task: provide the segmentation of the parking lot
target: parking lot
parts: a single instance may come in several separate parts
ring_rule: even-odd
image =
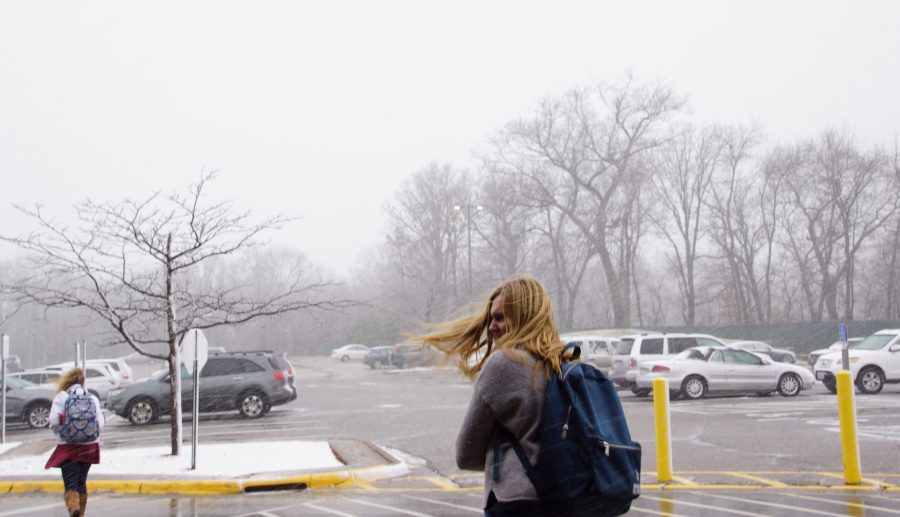
[[[643,444],[643,496],[635,504],[634,514],[697,515],[745,514],[760,515],[878,515],[900,505],[900,469],[900,385],[888,385],[880,395],[856,396],[863,486],[843,487],[836,398],[820,385],[795,397],[713,397],[697,401],[673,400],[671,418],[674,481],[664,487],[657,484],[652,399],[620,392],[634,438]],[[413,469],[407,477],[374,483],[298,493],[232,496],[226,498],[121,496],[109,494],[97,499],[94,515],[116,515],[126,501],[155,515],[164,508],[178,508],[176,515],[392,515],[396,514],[457,515],[478,513],[482,474],[456,469],[453,449],[456,432],[471,393],[472,384],[447,368],[373,369],[356,362],[344,363],[325,357],[292,357],[297,374],[298,399],[257,420],[246,420],[234,412],[201,415],[201,443],[287,438],[317,440],[347,437],[367,439],[404,459]],[[169,443],[168,419],[139,428],[113,415],[103,437],[106,448]],[[55,503],[56,496],[45,495],[5,496],[0,516],[38,514],[25,509]],[[9,426],[10,441],[49,440],[49,432]],[[12,501],[26,513],[8,513]],[[188,418],[185,436],[190,437]]]

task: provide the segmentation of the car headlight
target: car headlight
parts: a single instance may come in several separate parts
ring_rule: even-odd
[[[817,366],[821,368],[826,369],[830,368],[832,363],[832,360],[828,359],[820,359],[817,364]]]
[[[110,390],[108,393],[108,398],[112,398],[116,397],[122,393],[127,389],[123,387],[118,387],[120,388],[115,388]]]

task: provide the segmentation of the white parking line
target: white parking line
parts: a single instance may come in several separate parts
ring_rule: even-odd
[[[434,517],[433,515],[420,513],[392,506],[385,505],[359,500],[355,499],[345,498],[345,500],[358,504],[392,511],[403,514],[410,515],[417,517]]]
[[[17,515],[22,515],[32,513],[39,513],[43,515],[46,514],[45,510],[54,509],[60,510],[64,508],[64,504],[61,500],[59,503],[50,504],[35,506],[20,508],[8,511],[0,512],[0,517],[5,517]]]
[[[798,506],[778,504],[753,499],[736,497],[710,493],[711,492],[704,492],[702,497],[724,499],[733,501],[749,503],[764,506],[791,510],[792,512],[803,513],[809,513],[819,515],[824,515],[834,517],[846,517],[847,513],[841,513],[841,514],[805,508]],[[700,495],[701,493],[691,492],[696,495]]]
[[[648,508],[645,508],[632,504],[628,513],[647,514],[664,516],[665,517],[690,517],[682,514],[678,514],[668,511],[653,510]]]
[[[845,500],[837,500],[821,497],[815,497],[798,494],[792,495],[797,498],[832,504],[847,507],[851,507],[866,510],[875,510],[895,514],[900,514],[900,511],[872,505],[868,504]]]
[[[701,508],[710,510],[714,510],[718,513],[727,513],[752,517],[759,517],[761,513],[755,512],[746,512],[739,510],[723,507],[677,500],[667,499],[650,496],[642,494],[640,498],[642,500],[648,499],[667,503],[674,507],[681,506],[687,506]],[[663,512],[664,515],[671,515],[667,512]],[[635,509],[633,505],[631,509]]]
[[[311,503],[305,503],[301,506],[303,506],[323,512],[344,517],[359,517],[354,514],[351,514],[331,509],[324,507]]]
[[[426,498],[413,496],[409,495],[404,495],[403,497],[429,503],[446,506],[452,508],[474,513],[481,514],[483,513],[483,509],[475,507],[465,506],[455,504],[442,501],[435,499]]]

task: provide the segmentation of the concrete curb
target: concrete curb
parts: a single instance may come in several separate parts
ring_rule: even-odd
[[[191,495],[236,494],[251,492],[285,490],[294,490],[344,485],[351,485],[359,481],[366,482],[406,475],[410,470],[407,464],[368,442],[364,442],[389,462],[381,465],[284,475],[269,474],[259,474],[233,479],[126,479],[88,479],[87,488],[90,493],[99,491],[134,494],[172,494]],[[0,494],[34,492],[63,493],[63,484],[61,480],[30,479],[32,480],[0,481]]]

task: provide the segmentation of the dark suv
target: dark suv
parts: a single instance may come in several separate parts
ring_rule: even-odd
[[[224,411],[237,409],[241,415],[247,418],[257,418],[267,413],[272,406],[284,404],[296,399],[297,393],[294,384],[294,369],[286,358],[271,351],[211,353],[200,374],[200,401],[199,408],[200,412]],[[146,380],[111,391],[105,406],[120,416],[130,420],[132,424],[141,425],[153,422],[161,415],[171,413],[169,372],[162,372]],[[193,410],[193,377],[182,367],[182,406],[185,412]]]

